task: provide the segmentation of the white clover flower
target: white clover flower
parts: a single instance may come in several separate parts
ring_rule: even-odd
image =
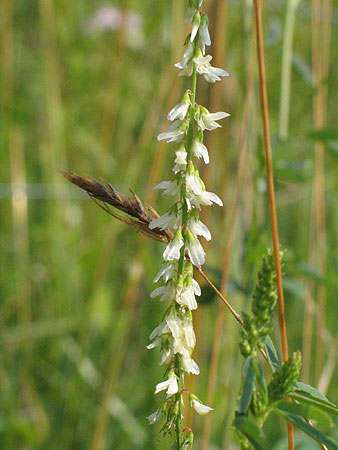
[[[159,134],[157,138],[158,141],[164,140],[168,143],[173,142],[177,142],[175,143],[181,142],[185,133],[186,126],[184,125],[184,121],[177,119],[172,124],[168,129],[167,131]]]
[[[192,29],[190,39],[191,44],[194,40],[198,32],[201,20],[201,17],[198,11],[194,14],[194,15],[192,23]]]
[[[207,241],[211,240],[211,234],[209,230],[206,225],[197,218],[193,217],[188,218],[188,223],[187,225],[191,232],[196,236],[203,236]]]
[[[158,408],[155,412],[145,418],[149,421],[150,426],[151,425],[157,422],[160,418],[162,414],[160,410]]]
[[[187,347],[193,350],[195,346],[196,340],[196,339],[191,318],[184,317],[183,328],[183,330]]]
[[[178,393],[178,387],[177,378],[175,374],[171,371],[167,380],[157,384],[155,391],[155,395],[156,394],[164,390],[167,390],[167,398],[174,394]]]
[[[160,189],[165,191],[161,194],[164,195],[169,195],[173,196],[177,194],[179,191],[180,187],[176,180],[172,181],[163,181],[161,182],[152,189],[155,190]]]
[[[190,310],[196,310],[198,306],[196,301],[194,289],[192,284],[189,285],[184,287],[178,287],[176,288],[176,292],[175,301],[182,306],[186,307]]]
[[[153,298],[154,298],[161,295],[160,301],[171,300],[175,297],[175,290],[173,286],[170,284],[165,285],[167,286],[162,286],[157,288],[153,291],[151,292],[150,297]]]
[[[178,119],[182,121],[184,120],[186,116],[191,103],[188,91],[186,91],[182,98],[181,102],[174,106],[167,116],[167,119],[171,121]]]
[[[209,206],[213,203],[220,205],[218,206],[223,206],[223,203],[221,199],[214,193],[206,191],[203,191],[201,195],[192,197],[190,199],[192,206],[193,204],[196,208],[200,208],[201,205]]]
[[[205,109],[207,108],[200,108],[200,112],[196,114],[195,115],[195,119],[199,127],[202,131],[207,130],[213,130],[219,127],[222,127],[216,121],[227,117],[231,115],[229,113],[223,112],[210,113]]]
[[[154,341],[147,345],[146,348],[150,350],[151,349],[158,347],[160,344],[161,346],[162,341],[163,341],[161,337],[157,337]]]
[[[201,415],[205,415],[209,413],[209,412],[213,410],[213,408],[207,406],[200,402],[195,399],[192,400],[192,405],[196,412]]]
[[[195,156],[200,159],[201,158],[203,158],[205,164],[208,164],[209,162],[209,156],[208,151],[205,145],[201,142],[200,142],[198,138],[195,138],[193,142],[192,149],[194,156]]]
[[[185,45],[183,54],[182,58],[179,63],[176,63],[175,66],[176,67],[180,69],[184,69],[192,58],[194,53],[194,46],[189,40]]]
[[[185,371],[192,374],[197,375],[200,373],[200,370],[196,362],[191,358],[189,354],[185,354],[183,355],[182,356],[182,366]]]
[[[185,76],[190,77],[192,75],[193,71],[193,60],[191,60],[183,67],[179,67],[177,63],[176,66],[177,67],[183,69],[179,74],[180,77]]]
[[[203,14],[201,18],[200,29],[199,27],[200,43],[201,47],[204,48],[204,46],[209,46],[211,45],[211,41],[209,32],[208,27],[208,18],[206,14]]]
[[[192,283],[195,295],[200,296],[201,294],[201,289],[198,283],[195,279],[192,279]]]
[[[188,172],[186,176],[185,183],[186,181],[186,188],[187,192],[191,192],[195,194],[195,195],[199,195],[202,194],[202,188],[201,181],[199,176],[196,176],[194,172]]]
[[[163,281],[166,283],[172,278],[174,277],[175,273],[175,268],[172,263],[164,267],[158,272],[153,281],[155,283],[157,283],[161,277],[163,277]]]
[[[175,260],[179,260],[180,256],[180,250],[184,244],[184,242],[181,231],[182,230],[178,229],[175,234],[174,237],[169,243],[164,251],[163,256],[164,260],[167,261]]]
[[[171,228],[175,223],[177,219],[175,215],[175,214],[168,212],[156,219],[152,220],[149,224],[149,228],[152,229],[158,228],[162,230],[167,228]]]
[[[174,353],[172,347],[170,346],[171,347],[164,348],[163,351],[160,363],[158,364],[161,366],[165,364],[169,364],[172,359],[174,355]]]
[[[212,57],[211,55],[203,56],[202,53],[198,56],[192,59],[195,64],[197,73],[201,74],[207,82],[214,83],[217,81],[221,81],[220,77],[229,76],[229,75],[225,70],[213,67],[210,64]]]
[[[182,328],[182,322],[179,316],[173,311],[171,311],[167,316],[165,319],[167,325],[174,339],[175,340],[177,340],[181,337],[183,329]]]
[[[204,264],[205,260],[205,253],[202,246],[198,240],[192,233],[188,231],[187,234],[187,250],[191,261],[193,265],[200,266]]]
[[[169,332],[169,329],[165,321],[163,321],[153,330],[149,337],[150,340],[154,339],[155,337],[160,336]]]
[[[185,170],[187,163],[187,153],[184,146],[182,145],[179,150],[178,150],[174,153],[176,154],[175,165],[173,169],[172,169],[175,174],[179,171]]]

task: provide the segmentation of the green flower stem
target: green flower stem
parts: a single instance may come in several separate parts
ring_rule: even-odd
[[[192,148],[194,136],[194,125],[195,107],[197,76],[195,64],[194,64],[192,76],[192,85],[191,106],[189,111],[190,115],[190,120],[187,139],[187,145],[186,149],[187,153],[187,164],[192,157]],[[186,184],[182,183],[181,192],[181,198],[183,211],[182,214],[182,229],[184,230],[187,224],[188,216],[188,209],[187,205],[185,201],[185,185]],[[178,266],[178,276],[182,275],[184,266],[185,250],[185,245],[181,249],[180,258]]]
[[[183,444],[184,437],[183,435],[181,415],[182,403],[182,378],[181,373],[182,371],[181,366],[180,355],[176,354],[175,361],[176,372],[178,379],[178,392],[176,395],[176,402],[178,402],[178,412],[176,418],[176,431],[177,449],[180,450]],[[191,160],[192,154],[192,148],[194,136],[194,125],[195,105],[196,91],[197,77],[196,68],[194,64],[192,79],[192,91],[190,112],[190,120],[187,141],[187,163]],[[188,217],[188,208],[185,199],[185,183],[182,183],[181,190],[181,199],[183,207],[182,218],[182,229],[184,230],[187,225]],[[183,275],[185,254],[185,245],[183,245],[180,252],[180,257],[178,267],[178,278]]]

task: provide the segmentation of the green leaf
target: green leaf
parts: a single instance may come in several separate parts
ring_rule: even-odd
[[[310,425],[303,419],[298,416],[292,414],[275,408],[275,412],[277,413],[295,426],[303,431],[315,440],[325,445],[332,450],[338,450],[337,444],[325,435],[315,428]]]
[[[331,426],[332,424],[332,420],[330,416],[324,411],[318,407],[311,404],[297,404],[293,402],[287,402],[283,400],[276,403],[273,407],[276,409],[285,411],[285,412],[293,414],[304,417],[304,418],[309,420],[313,420],[324,425]]]
[[[263,437],[262,433],[257,424],[251,421],[245,416],[237,416],[234,420],[232,425],[247,437],[247,438],[256,450],[265,450],[258,441]]]
[[[301,403],[311,404],[318,407],[324,411],[325,411],[330,414],[333,418],[337,420],[338,418],[338,409],[335,405],[328,401],[321,400],[321,399],[310,396],[309,394],[297,392],[292,392],[287,396]]]
[[[310,395],[315,398],[317,398],[320,400],[327,401],[325,402],[331,403],[332,406],[334,404],[330,402],[329,401],[320,391],[319,391],[314,387],[310,385],[306,384],[302,382],[297,382],[295,386],[295,388],[297,391],[301,391]]]
[[[238,407],[238,414],[245,414],[247,411],[250,404],[253,388],[254,388],[255,374],[252,363],[252,358],[251,356],[246,359],[243,367],[244,377],[241,396]]]
[[[255,372],[257,384],[262,396],[264,403],[267,404],[268,402],[268,393],[266,381],[264,375],[262,366],[260,362],[254,359],[253,359],[252,363]]]
[[[280,370],[280,364],[278,359],[277,352],[271,339],[269,335],[267,338],[265,349],[267,354],[268,360],[268,362],[271,368],[272,372],[274,372]]]

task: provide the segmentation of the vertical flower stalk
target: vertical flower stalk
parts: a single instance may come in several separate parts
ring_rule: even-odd
[[[151,298],[158,297],[168,305],[161,323],[151,334],[148,349],[159,347],[162,354],[160,365],[166,365],[165,380],[156,385],[155,394],[166,390],[166,398],[159,408],[147,418],[151,425],[165,417],[165,423],[161,431],[174,433],[176,440],[175,449],[190,449],[193,442],[192,430],[182,428],[182,408],[186,397],[191,407],[203,416],[213,409],[202,403],[198,397],[185,388],[184,374],[199,374],[199,367],[192,357],[196,339],[193,327],[192,311],[197,309],[196,296],[202,294],[199,285],[193,278],[193,265],[200,266],[205,262],[205,253],[199,240],[200,236],[207,240],[211,239],[210,230],[198,219],[201,206],[215,204],[222,206],[222,200],[214,193],[208,192],[199,175],[196,160],[201,159],[205,164],[209,164],[209,153],[203,142],[204,132],[213,130],[221,126],[218,121],[230,115],[224,112],[211,113],[204,107],[196,103],[196,88],[198,75],[202,75],[207,82],[214,83],[229,74],[225,71],[211,65],[212,56],[205,54],[206,46],[211,46],[207,15],[200,10],[203,0],[189,0],[185,21],[192,24],[191,31],[185,41],[182,59],[175,65],[180,71],[179,76],[191,77],[191,88],[184,93],[179,103],[169,112],[167,117],[172,123],[166,132],[159,134],[158,139],[175,144],[175,156],[172,180],[160,182],[154,189],[161,189],[164,195],[171,197],[173,201],[168,211],[150,223],[150,228],[171,229],[174,237],[164,249],[162,267],[154,279],[155,283],[162,281],[162,285],[151,293]]]

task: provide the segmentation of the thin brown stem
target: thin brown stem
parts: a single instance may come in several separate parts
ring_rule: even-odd
[[[260,90],[263,124],[267,180],[268,186],[268,191],[270,210],[270,216],[274,253],[278,298],[279,314],[280,330],[282,346],[283,361],[288,360],[288,351],[287,332],[284,307],[284,298],[281,266],[279,252],[279,239],[277,218],[274,183],[273,177],[272,158],[269,122],[268,105],[265,67],[263,38],[262,15],[262,5],[261,0],[254,0],[255,22],[259,71],[260,85]],[[294,441],[292,425],[288,422],[288,438],[289,450],[294,450]]]

